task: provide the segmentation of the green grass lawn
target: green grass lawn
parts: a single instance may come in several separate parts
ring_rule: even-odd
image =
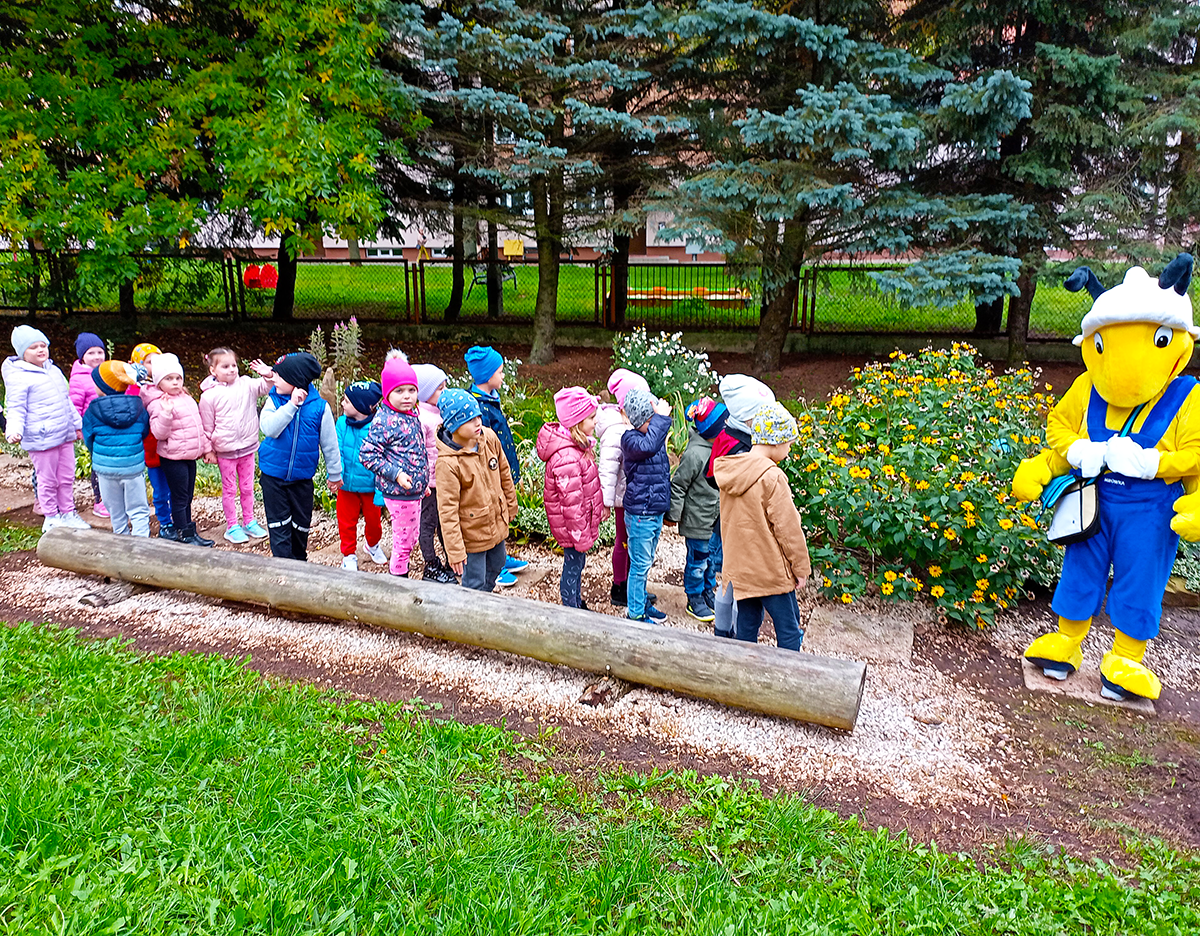
[[[117,643],[84,643],[68,632],[27,626],[0,628],[0,908],[0,931],[62,933],[592,934],[596,933],[811,934],[1183,934],[1200,928],[1200,860],[1152,843],[1132,858],[1137,869],[1121,874],[1102,864],[1049,858],[1028,844],[976,858],[948,855],[814,808],[795,795],[766,798],[751,789],[688,774],[642,776],[613,772],[580,781],[547,768],[548,747],[521,741],[506,730],[434,719],[409,707],[344,700],[308,687],[271,684],[236,663],[210,656],[140,657]]]

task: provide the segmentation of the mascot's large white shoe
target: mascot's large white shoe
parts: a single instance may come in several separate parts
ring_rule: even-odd
[[[1067,546],[1062,575],[1051,606],[1059,616],[1058,631],[1036,638],[1024,655],[1053,678],[1066,679],[1082,665],[1082,646],[1093,617],[1105,605],[1117,633],[1101,667],[1103,695],[1112,699],[1159,698],[1162,684],[1142,662],[1147,642],[1158,635],[1162,598],[1173,566],[1179,538],[1200,541],[1200,399],[1195,378],[1181,376],[1199,336],[1187,291],[1192,275],[1193,257],[1181,253],[1155,281],[1140,266],[1129,269],[1122,284],[1106,291],[1091,270],[1081,266],[1065,283],[1072,292],[1086,287],[1095,301],[1075,340],[1087,368],[1048,415],[1047,449],[1021,463],[1014,477],[1013,492],[1019,500],[1036,500],[1053,478],[1067,473],[1096,480],[1100,511],[1099,529],[1091,537]],[[1113,586],[1108,590],[1109,568],[1113,571]]]

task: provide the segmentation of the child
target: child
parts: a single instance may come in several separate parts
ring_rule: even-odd
[[[143,472],[145,467],[144,440],[150,432],[149,418],[141,397],[128,395],[127,389],[136,383],[137,373],[133,365],[112,361],[104,361],[92,370],[92,380],[99,393],[86,409],[82,422],[83,442],[91,452],[93,468],[105,503],[110,506],[112,529],[116,535],[149,536],[149,509]]]
[[[462,577],[463,587],[491,592],[504,566],[505,544],[509,523],[516,514],[517,502],[511,471],[495,431],[483,427],[479,404],[472,395],[463,390],[446,389],[438,401],[444,425],[438,435],[438,457],[436,465],[439,513],[449,561],[454,572]]]
[[[164,353],[150,357],[151,384],[142,393],[150,419],[150,430],[158,441],[158,457],[171,496],[172,522],[178,542],[211,548],[215,542],[199,535],[192,517],[192,505],[196,476],[196,462],[209,451],[197,404],[185,388],[182,366],[176,354]]]
[[[666,451],[666,441],[672,426],[669,404],[636,387],[626,394],[624,408],[632,426],[621,436],[621,447],[626,476],[626,488],[623,501],[630,559],[628,586],[628,617],[635,620],[662,620],[667,616],[647,600],[646,587],[648,574],[654,559],[665,514],[670,509],[671,497],[669,460]]]
[[[307,561],[307,546],[314,501],[314,479],[321,455],[325,457],[328,489],[336,494],[341,485],[342,467],[334,420],[326,401],[320,397],[312,383],[321,375],[320,365],[311,353],[299,352],[280,357],[273,369],[273,387],[260,412],[260,427],[265,437],[259,449],[260,478],[272,554],[276,557]]]
[[[649,393],[648,383],[640,375],[624,369],[617,369],[609,378],[607,388],[618,403],[602,405],[596,417],[596,428],[599,441],[599,470],[605,506],[613,510],[616,529],[616,533],[612,557],[613,581],[610,596],[613,606],[624,607],[627,603],[627,583],[629,567],[628,541],[623,504],[625,485],[625,475],[620,446],[621,436],[631,427],[621,407],[629,390],[637,387]]]
[[[537,454],[546,464],[544,479],[544,503],[551,531],[565,553],[560,594],[563,606],[587,609],[581,594],[582,575],[587,553],[598,537],[600,523],[609,516],[601,491],[600,480],[592,449],[596,441],[592,437],[599,400],[578,386],[561,389],[553,397],[559,422],[543,424],[537,438]]]
[[[43,532],[61,524],[76,529],[89,529],[89,525],[76,513],[73,491],[76,464],[74,443],[82,437],[82,417],[70,400],[68,382],[58,367],[49,359],[48,340],[42,332],[28,325],[20,325],[13,329],[11,340],[16,353],[5,360],[0,370],[5,384],[6,438],[10,443],[19,444],[28,452],[36,475],[36,497],[44,513]]]
[[[747,453],[752,446],[751,438],[750,421],[761,406],[776,403],[776,398],[770,388],[755,378],[739,374],[731,374],[722,378],[719,383],[719,392],[729,412],[725,428],[714,438],[712,451],[706,471],[710,484],[714,489],[718,486],[713,478],[713,465],[716,458],[726,455]]]
[[[393,542],[390,570],[393,575],[407,578],[409,559],[419,535],[421,503],[430,490],[429,464],[437,457],[430,452],[436,447],[435,430],[423,424],[419,416],[416,373],[401,351],[389,351],[381,376],[382,404],[360,449],[359,458],[363,467],[375,474],[375,486],[382,494],[391,519]]]
[[[107,353],[103,341],[93,333],[81,333],[75,341],[76,359],[73,363],[69,380],[69,391],[71,400],[82,418],[85,414],[88,407],[99,395],[92,373],[105,359]],[[97,472],[93,469],[90,477],[94,498],[93,515],[107,519],[110,515],[103,502],[97,479]]]
[[[501,354],[490,346],[473,346],[463,355],[474,383],[470,391],[480,406],[483,425],[496,433],[510,468],[514,486],[520,483],[520,469],[519,460],[509,424],[502,411],[498,392],[504,381],[504,360]],[[504,572],[498,582],[503,586],[512,586],[516,581],[514,573],[527,567],[528,563],[510,555],[506,560]]]
[[[357,572],[357,528],[359,516],[364,517],[365,537],[369,557],[376,565],[387,565],[388,559],[381,547],[382,530],[380,505],[375,502],[376,479],[373,473],[361,464],[359,453],[382,397],[381,385],[374,381],[356,381],[346,388],[341,403],[343,414],[336,422],[336,431],[343,472],[341,488],[337,492],[337,514],[343,569]]]
[[[436,490],[436,443],[430,469],[430,491],[421,504],[419,543],[425,565],[423,579],[446,584],[458,584],[458,579],[448,565],[438,556],[435,545],[435,538],[442,541],[442,550],[445,554],[445,542],[442,536],[437,507]],[[447,375],[442,369],[431,364],[418,364],[414,366],[418,381],[418,398],[422,423],[433,431],[435,439],[442,422],[441,415],[437,405],[441,394],[447,384]]]
[[[200,385],[199,412],[209,451],[205,458],[208,463],[218,465],[221,481],[222,505],[227,528],[223,536],[228,542],[239,544],[266,537],[267,532],[254,517],[255,457],[259,447],[258,400],[270,394],[272,370],[259,360],[251,362],[250,367],[259,375],[258,379],[239,375],[237,355],[228,347],[217,347],[204,356],[210,374]],[[241,524],[238,515],[239,499],[241,511]]]
[[[154,512],[159,524],[159,537],[172,540],[177,538],[177,534],[172,524],[169,488],[162,470],[157,451],[157,440],[152,433],[146,436],[144,447],[146,470],[151,486]],[[126,392],[130,395],[141,395],[141,383],[148,383],[147,363],[152,356],[162,353],[158,347],[150,343],[139,343],[131,352],[130,363],[140,369],[141,379]]]
[[[727,407],[708,398],[700,398],[687,406],[686,416],[693,425],[687,447],[671,479],[671,504],[667,519],[670,524],[678,523],[678,533],[685,538],[686,550],[684,585],[687,598],[686,613],[698,620],[711,623],[715,616],[713,605],[715,599],[716,575],[720,563],[721,537],[715,530],[719,519],[719,493],[707,483],[705,473],[712,450],[713,440],[724,428],[727,418]]]
[[[714,466],[720,493],[721,519],[731,546],[724,561],[723,579],[731,584],[737,603],[736,637],[740,640],[756,643],[765,610],[771,615],[779,648],[800,650],[802,639],[795,591],[805,588],[810,571],[810,562],[802,526],[784,473],[776,464],[786,458],[792,442],[798,437],[796,421],[781,404],[773,403],[761,407],[751,420],[752,446],[749,452],[719,457]]]

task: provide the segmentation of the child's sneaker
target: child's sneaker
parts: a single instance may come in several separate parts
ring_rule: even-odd
[[[235,525],[228,528],[224,534],[224,539],[229,542],[235,544],[244,544],[249,542],[249,537],[241,525]]]
[[[61,525],[74,529],[87,530],[91,529],[90,525],[80,517],[77,512],[73,511],[67,514],[60,515],[59,520]]]
[[[42,532],[44,533],[60,525],[60,518],[56,515],[46,515],[42,525]]]
[[[506,557],[504,569],[505,572],[513,573],[521,571],[528,567],[528,562],[510,555]]]
[[[243,528],[248,537],[252,539],[262,539],[268,536],[267,530],[262,527],[255,519],[250,522],[245,524]]]
[[[367,546],[367,552],[370,559],[374,564],[381,565],[387,565],[389,561],[382,548],[382,544],[378,543],[373,546]]]
[[[686,608],[687,614],[699,621],[706,622],[712,622],[715,618],[715,613],[713,609],[706,604],[702,596],[689,596]]]
[[[502,587],[511,587],[518,583],[515,575],[507,569],[503,569],[497,578],[496,584]]]
[[[96,516],[102,518],[110,518],[111,514],[107,507],[102,502],[98,502],[94,505],[92,513]]]
[[[357,557],[354,553],[343,557],[341,565],[341,569],[348,571],[358,571],[358,566]]]
[[[647,604],[646,609],[646,617],[653,621],[660,621],[667,618],[667,614],[652,605]]]

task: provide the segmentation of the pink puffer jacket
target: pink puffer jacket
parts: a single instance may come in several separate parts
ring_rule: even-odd
[[[92,376],[94,370],[77,359],[72,366],[69,382],[69,393],[71,401],[82,417],[89,404],[99,396],[99,391]]]
[[[551,531],[560,546],[586,551],[596,542],[604,506],[597,466],[591,445],[586,449],[580,448],[565,428],[558,423],[547,423],[540,429],[537,440],[537,454],[546,463],[544,487],[544,503]]]
[[[200,383],[201,394],[198,406],[204,432],[211,451],[221,455],[247,454],[257,450],[260,438],[258,400],[270,394],[271,384],[265,379],[241,375],[231,385],[221,384],[211,376]]]
[[[202,458],[210,449],[203,428],[197,403],[187,392],[171,397],[173,409],[169,416],[163,413],[164,394],[156,385],[143,388],[142,397],[150,417],[151,434],[158,440],[157,451],[159,458],[182,461]]]

